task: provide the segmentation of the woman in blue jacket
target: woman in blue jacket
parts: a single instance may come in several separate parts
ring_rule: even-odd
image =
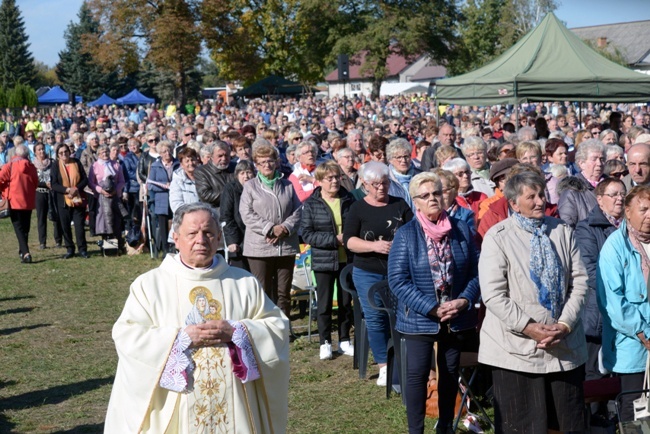
[[[426,172],[415,176],[408,187],[416,209],[416,217],[397,231],[389,256],[388,269],[388,278],[391,291],[398,297],[397,330],[405,336],[408,359],[406,392],[407,414],[409,433],[424,433],[427,382],[432,363],[434,342],[438,342],[437,362],[438,366],[438,385],[439,419],[436,432],[445,434],[453,432],[452,426],[456,396],[458,391],[458,373],[461,349],[476,339],[477,312],[473,307],[479,298],[480,292],[478,281],[478,253],[471,233],[466,223],[453,217],[449,217],[445,211],[442,198],[442,185],[439,177],[434,173]]]
[[[154,212],[157,221],[156,242],[156,252],[163,252],[163,258],[168,250],[167,235],[168,237],[168,224],[173,215],[170,207],[169,196],[170,185],[172,180],[173,172],[181,166],[178,161],[173,158],[173,144],[169,141],[163,141],[158,144],[158,151],[160,155],[160,159],[156,160],[151,166],[147,182],[147,186],[154,204]]]
[[[620,376],[622,391],[629,391],[642,389],[648,351],[650,347],[650,306],[648,299],[648,283],[650,276],[650,261],[648,253],[650,249],[650,185],[636,185],[625,198],[625,218],[618,230],[609,236],[600,253],[597,275],[598,304],[603,316],[603,326],[602,349],[604,367]],[[639,396],[627,395],[621,398],[621,421],[633,421],[633,412],[632,401]]]

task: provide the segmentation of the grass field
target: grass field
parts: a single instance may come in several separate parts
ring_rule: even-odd
[[[20,263],[17,253],[17,244],[10,221],[0,219],[0,433],[97,433],[103,431],[103,422],[117,361],[110,331],[123,306],[130,283],[135,277],[159,264],[147,255],[113,258],[102,258],[98,248],[89,242],[91,259],[60,259],[65,249],[37,250],[36,225],[33,221],[30,242],[34,263],[29,265]],[[357,371],[352,370],[352,357],[341,356],[329,361],[319,361],[317,337],[310,342],[302,338],[291,344],[291,378],[289,400],[289,433],[406,433],[406,417],[399,395],[387,400],[383,389],[373,384],[377,371],[376,365],[369,368],[370,380],[359,380]],[[427,420],[427,432],[433,432],[434,420]]]

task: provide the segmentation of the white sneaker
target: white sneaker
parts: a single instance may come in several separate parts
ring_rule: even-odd
[[[325,341],[325,344],[321,345],[320,348],[320,359],[323,360],[327,360],[332,359],[332,348],[331,344],[327,341]]]
[[[354,356],[354,347],[351,343],[350,341],[341,341],[343,342],[339,342],[338,354],[339,353],[348,356]]]
[[[387,366],[383,366],[385,367],[381,367],[379,371],[379,375],[376,384],[379,386],[383,386],[385,387],[387,383]]]

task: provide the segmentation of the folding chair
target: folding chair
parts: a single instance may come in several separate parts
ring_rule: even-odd
[[[355,288],[352,276],[353,264],[348,264],[342,269],[339,280],[342,289],[352,296],[354,320],[354,346],[353,369],[359,369],[359,379],[366,379],[369,354],[369,343],[366,325],[358,294]]]
[[[291,297],[295,300],[308,300],[309,305],[308,312],[308,325],[306,326],[308,330],[308,339],[311,340],[311,331],[317,297],[316,288],[312,278],[311,261],[311,246],[301,245],[301,252],[296,255],[292,284],[292,290]]]
[[[398,372],[399,387],[398,389],[402,396],[402,403],[406,406],[406,398],[404,393],[406,382],[406,346],[402,334],[396,330],[396,319],[397,299],[391,291],[387,279],[371,286],[368,292],[368,302],[373,309],[387,312],[390,326],[391,337],[387,345],[388,360],[387,371],[386,398],[389,399],[393,388],[393,373],[396,366]],[[378,306],[374,296],[378,296],[384,306]]]
[[[470,412],[470,404],[473,403],[481,414],[479,417],[490,425],[493,431],[495,428],[492,421],[481,404],[476,398],[472,388],[475,382],[479,369],[478,356],[478,352],[462,352],[461,355],[459,371],[459,386],[461,393],[461,405],[458,410],[453,425],[453,430],[456,431],[461,419],[464,407]]]

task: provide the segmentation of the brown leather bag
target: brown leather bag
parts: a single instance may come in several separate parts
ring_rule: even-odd
[[[438,378],[437,363],[436,366],[436,371],[431,371],[427,385],[426,413],[426,417],[435,418],[439,418],[438,397]],[[458,414],[458,410],[462,404],[460,390],[456,398],[456,402],[454,411],[454,415]],[[463,404],[463,416],[467,411],[467,407]],[[434,349],[436,355],[437,353],[437,343],[434,343]]]

